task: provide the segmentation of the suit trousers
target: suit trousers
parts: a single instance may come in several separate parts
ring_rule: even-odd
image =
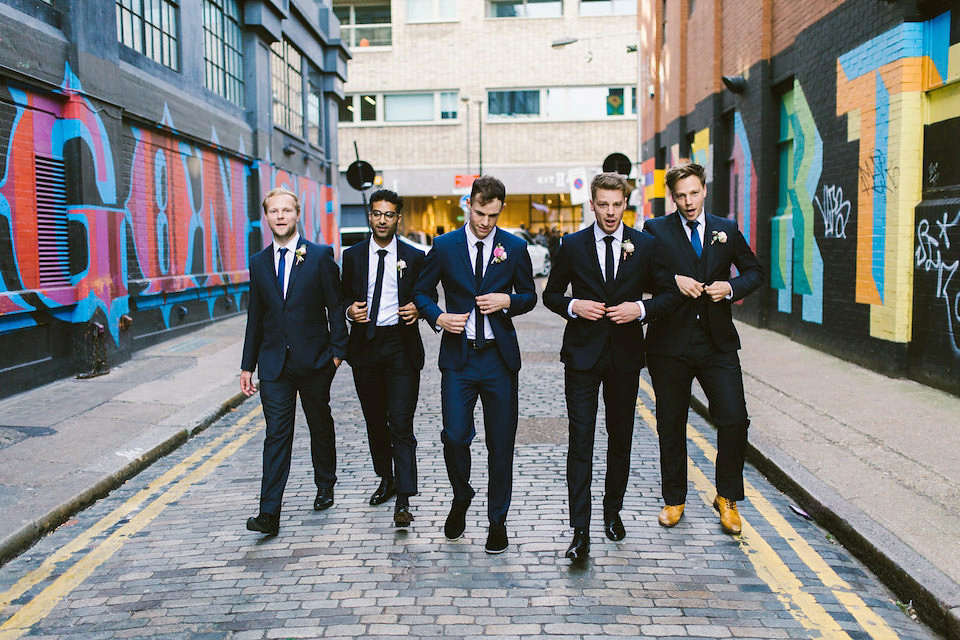
[[[336,369],[332,361],[320,370],[307,374],[294,374],[285,366],[279,378],[269,381],[261,380],[260,391],[266,426],[263,456],[263,472],[260,503],[260,509],[262,513],[279,514],[284,490],[289,474],[293,443],[297,396],[299,395],[310,434],[311,455],[314,472],[314,480],[317,488],[332,488],[336,481],[336,453],[334,425],[330,408],[330,388]]]
[[[507,367],[497,347],[489,340],[485,349],[469,351],[462,369],[441,369],[441,394],[443,425],[441,437],[448,476],[452,486],[455,503],[468,504],[476,493],[470,484],[471,464],[470,445],[475,437],[474,410],[478,396],[482,403],[488,466],[488,519],[491,524],[505,524],[511,500],[514,449],[518,420],[518,373]]]
[[[608,341],[595,365],[588,370],[565,369],[565,393],[569,424],[568,448],[566,474],[570,505],[570,526],[575,527],[588,527],[591,519],[591,483],[593,472],[593,457],[599,392],[602,384],[607,436],[606,470],[603,505],[605,516],[615,514],[621,510],[628,481],[636,401],[639,382],[639,371],[631,372],[617,371],[613,365],[613,354]]]
[[[656,413],[660,450],[662,496],[666,505],[684,504],[687,492],[686,426],[693,378],[698,380],[708,400],[711,418],[717,430],[716,488],[720,495],[731,500],[744,499],[743,469],[749,423],[745,403],[742,375],[737,351],[720,351],[702,326],[696,322],[687,350],[677,357],[648,354],[647,361],[656,397]]]
[[[419,389],[420,372],[412,366],[403,344],[398,326],[377,327],[375,336],[367,349],[374,356],[353,369],[354,382],[365,420],[369,446],[376,475],[384,479],[395,478],[398,495],[406,496],[417,495],[416,441],[413,424]]]

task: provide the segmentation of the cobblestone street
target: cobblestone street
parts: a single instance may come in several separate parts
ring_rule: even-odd
[[[259,397],[250,400],[48,536],[0,569],[0,638],[285,638],[294,637],[529,638],[672,637],[695,638],[934,638],[885,587],[822,530],[790,509],[790,502],[752,468],[746,469],[747,500],[740,504],[745,528],[739,539],[722,533],[712,507],[714,433],[695,413],[690,415],[691,490],[684,519],[674,529],[662,529],[655,520],[661,505],[652,391],[644,377],[637,406],[631,477],[623,515],[628,537],[618,544],[602,537],[600,512],[605,437],[600,414],[595,459],[593,544],[589,563],[577,566],[562,557],[570,538],[565,481],[566,427],[562,367],[558,357],[563,321],[540,306],[516,321],[524,359],[520,383],[521,403],[513,501],[507,524],[511,546],[500,556],[486,555],[485,453],[479,407],[472,482],[479,492],[468,513],[466,535],[453,543],[441,531],[451,498],[441,453],[439,375],[435,362],[439,339],[423,328],[427,354],[416,421],[421,494],[411,500],[416,522],[406,531],[392,527],[392,502],[373,508],[366,501],[376,485],[350,371],[342,367],[332,386],[339,464],[335,507],[315,513],[306,428],[301,416],[279,536],[266,539],[244,529],[244,520],[257,511],[263,425]]]

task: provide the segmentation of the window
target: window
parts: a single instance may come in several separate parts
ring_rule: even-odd
[[[116,11],[118,38],[122,44],[173,70],[179,70],[178,35],[178,2],[174,0],[116,0]]]
[[[456,120],[458,116],[458,93],[454,91],[428,92],[348,95],[340,104],[339,115],[341,124],[372,123],[395,123],[434,122],[446,120]]]
[[[562,0],[489,0],[488,17],[529,17],[533,18],[552,17],[562,17]]]
[[[271,78],[273,98],[273,124],[299,136],[303,135],[303,97],[302,56],[286,39],[271,44]]]
[[[637,12],[637,3],[633,0],[580,0],[580,16],[587,16],[614,15],[635,15]]]
[[[526,90],[524,91],[492,91],[488,93],[488,116],[515,117],[536,116],[540,115],[540,90]]]
[[[627,116],[632,113],[635,100],[635,91],[628,92],[626,87],[559,87],[546,89],[526,90],[494,91],[488,92],[488,115],[491,120],[526,119],[581,121],[588,120],[598,120]],[[630,105],[626,103],[626,95],[630,95]]]
[[[341,24],[341,32],[343,41],[351,48],[380,47],[390,46],[392,42],[391,15],[390,3],[384,4],[359,4],[339,5],[334,7],[334,12]]]
[[[240,13],[237,0],[204,0],[203,8],[205,77],[205,87],[239,106],[244,106],[243,85],[242,30],[240,24]]]
[[[456,19],[457,15],[457,0],[407,0],[407,11],[406,13],[408,22],[420,22],[450,20]]]

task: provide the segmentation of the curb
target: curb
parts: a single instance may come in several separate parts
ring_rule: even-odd
[[[919,617],[935,631],[952,640],[960,640],[960,587],[916,551],[813,475],[798,462],[762,436],[754,433],[747,444],[746,459],[776,487],[795,501],[818,524],[829,532],[904,602],[911,602]],[[695,387],[690,406],[712,426],[708,406],[701,390]]]
[[[192,425],[178,430],[149,450],[125,464],[116,471],[105,476],[91,486],[9,535],[0,541],[0,567],[29,548],[43,536],[61,525],[75,514],[96,501],[102,498],[156,461],[175,450],[193,436],[207,428],[232,409],[242,403],[247,397],[242,393],[237,393]]]

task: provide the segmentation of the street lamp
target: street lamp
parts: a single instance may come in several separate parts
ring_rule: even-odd
[[[465,118],[466,130],[466,175],[471,175],[470,168],[470,98],[464,95],[460,100],[465,104],[466,112]]]
[[[478,172],[482,177],[483,173],[483,157],[482,134],[482,100],[476,100],[478,115],[478,125],[479,163],[479,168]]]

